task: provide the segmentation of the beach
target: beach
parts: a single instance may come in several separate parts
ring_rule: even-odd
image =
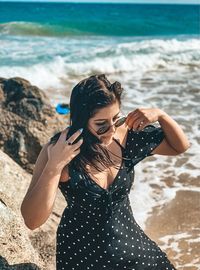
[[[178,270],[195,270],[200,269],[199,251],[200,247],[200,180],[200,144],[199,133],[200,123],[199,119],[200,85],[200,32],[198,6],[170,5],[164,7],[160,5],[125,5],[87,4],[19,3],[0,3],[0,8],[2,12],[0,16],[0,78],[23,77],[44,91],[49,98],[53,107],[60,102],[69,103],[71,88],[82,79],[90,75],[104,73],[112,82],[119,81],[124,89],[122,108],[124,115],[139,107],[145,108],[158,107],[167,113],[180,124],[189,139],[191,146],[186,152],[176,156],[165,156],[155,155],[147,158],[135,166],[135,181],[130,194],[131,203],[136,220],[149,236],[156,241],[167,254]],[[57,225],[59,218],[55,222],[55,230]],[[184,21],[180,18],[184,14]],[[46,253],[52,253],[47,249]]]

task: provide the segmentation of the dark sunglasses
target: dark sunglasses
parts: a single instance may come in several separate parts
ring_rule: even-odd
[[[98,135],[101,135],[105,133],[113,126],[118,127],[124,124],[127,118],[128,117],[123,116],[117,120],[113,125],[106,125],[98,129],[96,132]]]

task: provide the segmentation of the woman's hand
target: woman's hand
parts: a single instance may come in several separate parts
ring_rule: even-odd
[[[129,113],[126,120],[125,124],[127,125],[129,129],[135,129],[140,130],[144,129],[144,127],[150,124],[155,122],[159,119],[161,115],[165,114],[166,113],[158,108],[147,108],[149,109],[143,108],[137,108],[137,109]]]
[[[63,168],[76,156],[80,153],[80,147],[83,142],[83,141],[82,137],[77,143],[72,144],[81,133],[81,131],[79,130],[66,140],[67,134],[69,129],[68,128],[63,131],[62,131],[60,136],[58,140],[55,145],[51,144],[49,145],[47,149],[48,155],[48,163],[50,163],[52,167],[53,167],[62,171]]]

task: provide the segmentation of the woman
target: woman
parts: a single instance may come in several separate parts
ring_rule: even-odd
[[[134,219],[128,196],[134,179],[134,166],[146,157],[156,154],[163,155],[177,155],[186,151],[189,147],[188,139],[179,125],[165,112],[157,108],[142,108],[132,111],[125,117],[120,113],[122,88],[120,83],[116,82],[111,84],[103,74],[89,77],[83,80],[73,88],[70,101],[70,127],[54,136],[42,149],[36,163],[32,181],[21,206],[21,211],[27,226],[32,230],[42,225],[48,218],[52,210],[58,186],[68,203],[64,210],[57,231],[56,270],[85,270],[89,269],[98,270],[146,269],[169,270],[175,269],[168,259],[165,253],[158,247],[154,241],[150,240]],[[162,127],[156,127],[151,124],[158,121]]]

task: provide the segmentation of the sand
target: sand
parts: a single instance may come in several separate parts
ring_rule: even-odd
[[[155,207],[153,210],[151,215],[146,222],[146,227],[145,231],[148,236],[156,242],[160,246],[162,250],[166,252],[169,258],[177,269],[182,270],[199,270],[200,268],[200,222],[200,192],[193,191],[187,190],[178,190],[175,197],[172,201],[161,207]]]

